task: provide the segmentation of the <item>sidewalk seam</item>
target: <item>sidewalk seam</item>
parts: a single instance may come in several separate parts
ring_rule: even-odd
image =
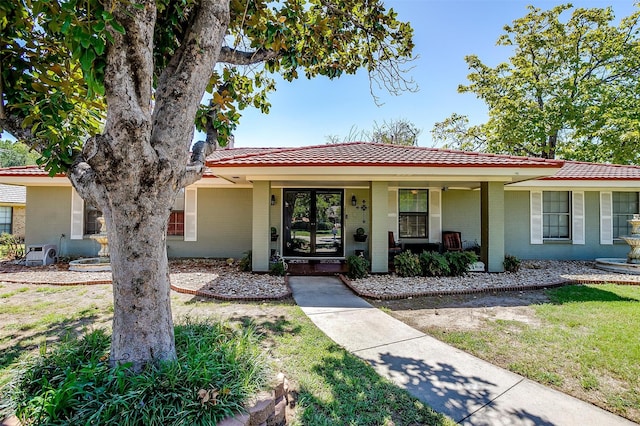
[[[490,405],[494,403],[497,399],[501,397],[514,388],[526,380],[526,378],[522,377],[518,381],[508,388],[501,393],[497,395],[486,403],[467,415],[463,418],[456,422],[459,424],[463,422]]]

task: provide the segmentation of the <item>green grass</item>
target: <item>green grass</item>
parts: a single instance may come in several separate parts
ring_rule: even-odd
[[[287,375],[297,382],[299,389],[298,414],[296,424],[313,426],[318,425],[454,425],[453,421],[439,414],[377,374],[372,367],[335,344],[313,325],[307,317],[296,307],[289,307],[287,316],[276,321],[266,322],[256,324],[263,334],[263,343],[271,352],[274,358],[281,360],[283,369]]]
[[[29,288],[27,287],[20,287],[22,288],[15,289],[15,290],[0,294],[0,299],[5,299],[10,298],[15,295],[21,293],[23,293],[29,290]]]
[[[363,425],[454,425],[451,420],[435,412],[380,376],[366,363],[337,346],[314,326],[298,307],[286,302],[278,303],[248,304],[249,312],[258,309],[267,313],[253,317],[237,315],[229,320],[232,325],[235,321],[244,328],[252,322],[259,332],[259,344],[276,365],[277,370],[284,372],[299,392],[293,425],[321,425],[340,424]],[[68,293],[39,292],[40,286],[30,286],[24,301],[7,299],[0,310],[0,321],[4,325],[0,329],[0,418],[9,412],[6,407],[7,383],[16,368],[26,357],[37,355],[40,347],[54,348],[58,342],[77,336],[87,329],[108,328],[113,309],[108,289],[89,289],[85,287],[67,287]],[[204,301],[184,295],[171,294],[175,317],[217,318],[221,312],[243,312],[243,304],[224,302]],[[89,290],[97,297],[75,298]],[[202,369],[194,368],[196,376]],[[189,341],[199,341],[196,336]]]
[[[568,286],[546,291],[552,303],[532,306],[542,325],[534,326],[515,321],[487,321],[480,330],[451,333],[441,329],[428,330],[435,337],[496,364],[544,384],[552,386],[602,406],[606,409],[640,422],[640,286],[595,285],[591,286]]]

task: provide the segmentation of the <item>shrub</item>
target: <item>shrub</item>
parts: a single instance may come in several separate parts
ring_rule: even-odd
[[[436,277],[445,276],[449,275],[450,271],[450,267],[448,262],[446,258],[442,254],[432,251],[428,252],[424,251],[419,257],[419,258],[423,276],[429,276]]]
[[[16,382],[12,396],[16,406],[16,414],[23,424],[173,425],[181,424],[196,425],[210,425],[242,409],[242,402],[266,385],[267,373],[266,365],[252,328],[238,330],[221,323],[205,322],[187,322],[174,328],[178,360],[145,369],[141,374],[132,374],[126,363],[111,368],[107,360],[110,337],[103,331],[94,331],[81,338],[67,341],[51,352],[30,361],[22,375]]]
[[[270,268],[270,274],[272,275],[279,276],[283,276],[286,274],[286,270],[285,263],[282,261],[279,261],[271,263]]]
[[[394,264],[395,270],[398,275],[402,277],[411,277],[420,276],[422,273],[420,262],[418,255],[414,254],[409,251],[406,251],[399,254],[394,257]]]
[[[507,254],[504,259],[503,263],[504,269],[508,272],[514,272],[512,273],[518,272],[519,269],[522,261],[515,256]]]
[[[252,251],[250,250],[246,252],[245,252],[243,256],[239,261],[238,264],[241,271],[247,272],[251,272],[252,270]]]
[[[478,258],[475,252],[465,251],[463,252],[448,252],[444,255],[449,265],[450,271],[448,276],[458,276],[462,275],[468,271],[471,264],[477,262]]]
[[[20,237],[10,234],[6,233],[2,233],[0,236],[0,257],[12,260],[17,259],[24,257],[25,253],[24,240]]]
[[[352,279],[359,279],[367,277],[368,271],[370,265],[368,260],[362,256],[351,255],[347,257],[346,261],[348,269],[347,276]]]

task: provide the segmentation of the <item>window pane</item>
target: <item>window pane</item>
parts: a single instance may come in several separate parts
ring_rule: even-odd
[[[408,215],[404,214],[400,215],[399,222],[399,229],[400,238],[427,238],[427,215]]]
[[[428,209],[428,190],[424,189],[399,189],[399,211],[404,212],[427,213]]]
[[[102,212],[93,207],[89,205],[85,204],[85,234],[91,235],[100,233],[100,225],[97,221],[98,217],[102,216]]]
[[[170,215],[167,232],[167,235],[174,236],[184,236],[184,211],[172,211]]]
[[[550,239],[566,239],[570,238],[570,225],[571,221],[570,202],[570,192],[566,191],[543,191],[543,238]]]
[[[629,235],[631,231],[631,226],[627,221],[633,217],[633,214],[637,214],[639,211],[639,192],[612,192],[613,210],[613,234],[614,238],[618,238],[622,236]]]
[[[0,209],[0,233],[12,233],[12,207],[8,206],[2,206]]]

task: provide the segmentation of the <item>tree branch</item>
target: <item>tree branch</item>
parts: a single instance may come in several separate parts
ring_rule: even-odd
[[[226,63],[236,65],[250,65],[266,61],[277,58],[279,55],[276,51],[260,49],[252,52],[239,50],[226,46],[221,49],[218,59],[218,62]]]
[[[158,86],[155,94],[156,100],[153,115],[153,123],[162,123],[162,126],[154,126],[151,141],[153,147],[161,158],[173,164],[186,163],[188,148],[192,141],[193,127],[198,106],[192,99],[201,99],[218,58],[230,19],[229,1],[202,0],[193,12],[193,19],[186,30],[180,46],[158,79]]]

